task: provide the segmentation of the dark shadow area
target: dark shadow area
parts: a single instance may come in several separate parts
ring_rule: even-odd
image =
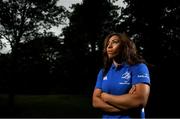
[[[8,104],[7,102],[8,96],[6,95],[1,95],[0,97],[1,101],[0,105],[1,107],[0,112],[1,110],[1,118],[74,118],[72,117],[81,118],[96,118],[101,116],[101,113],[96,110],[93,109],[91,105],[91,101],[89,97],[84,96],[80,95],[16,95],[15,98],[14,107],[12,108],[8,108]]]
[[[132,39],[136,43],[138,51],[147,61],[151,79],[151,91],[148,103],[146,109],[146,117],[151,118],[180,118],[178,107],[180,106],[179,97],[179,70],[180,52],[179,48],[180,40],[180,0],[123,0],[128,5],[124,8],[113,4],[112,0],[100,0],[96,1],[90,0],[83,0],[81,4],[76,4],[72,5],[72,12],[68,11],[62,6],[56,6],[56,0],[46,0],[42,1],[32,0],[0,0],[0,50],[7,45],[11,48],[10,52],[5,54],[0,53],[0,117],[4,118],[21,117],[25,118],[32,117],[41,117],[46,118],[57,117],[83,117],[88,118],[101,117],[101,111],[93,108],[91,103],[92,99],[92,95],[98,73],[103,64],[102,59],[103,41],[106,35],[112,32],[126,32]],[[57,36],[52,32],[49,32],[49,27],[62,25],[67,18],[70,23],[62,29],[61,35]],[[5,45],[3,42],[4,40],[8,42]],[[117,13],[120,9],[121,14]],[[41,33],[39,29],[43,29]]]

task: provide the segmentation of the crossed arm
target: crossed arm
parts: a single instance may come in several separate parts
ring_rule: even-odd
[[[149,96],[150,90],[150,86],[146,84],[135,84],[137,85],[132,85],[134,86],[130,89],[129,93],[122,95],[112,95],[101,91],[101,89],[95,89],[93,95],[93,105],[95,108],[99,108],[107,112],[120,112],[120,111],[129,109],[139,107],[145,107]]]

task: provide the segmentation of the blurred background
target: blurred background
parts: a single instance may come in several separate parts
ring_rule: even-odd
[[[179,70],[180,52],[179,48],[180,38],[180,0],[99,0],[95,1],[91,0],[18,0],[0,0],[0,117],[43,117],[47,118],[54,117],[85,117],[89,118],[96,117],[101,117],[101,112],[93,108],[91,104],[92,93],[95,85],[97,74],[102,66],[102,50],[104,37],[112,32],[126,32],[136,44],[139,52],[145,59],[148,63],[151,79],[151,92],[146,110],[146,117],[151,118],[180,117],[178,107],[180,106],[179,97]]]

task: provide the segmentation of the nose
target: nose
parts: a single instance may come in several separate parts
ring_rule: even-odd
[[[107,46],[107,48],[112,48],[112,44],[110,42]]]

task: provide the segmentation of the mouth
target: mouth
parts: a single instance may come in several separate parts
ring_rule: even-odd
[[[113,52],[107,52],[107,54],[113,54]]]

